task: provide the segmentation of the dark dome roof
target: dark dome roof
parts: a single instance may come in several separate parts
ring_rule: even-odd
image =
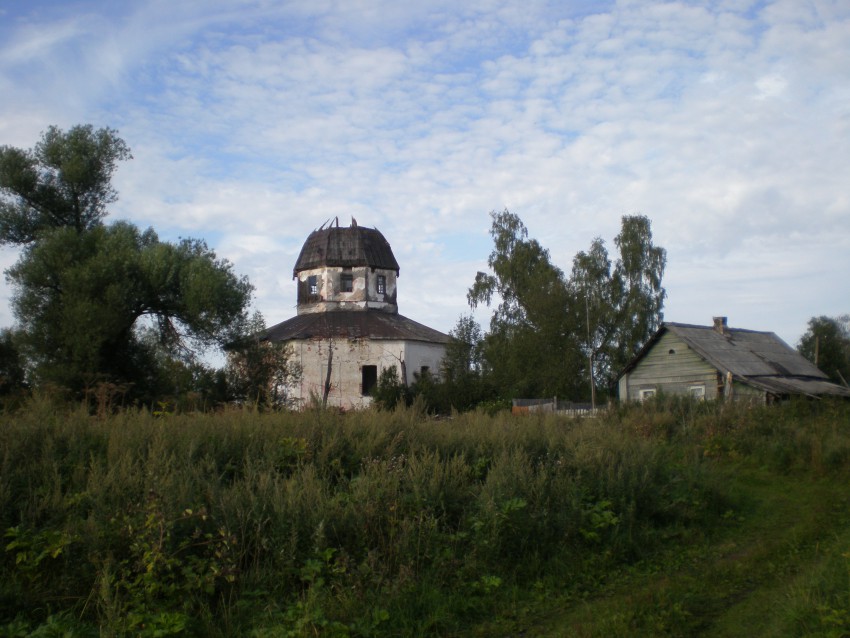
[[[399,271],[399,266],[386,239],[377,229],[355,226],[345,227],[334,226],[313,231],[308,237],[303,246],[294,268],[294,274],[304,270],[333,266],[342,267],[364,266]]]

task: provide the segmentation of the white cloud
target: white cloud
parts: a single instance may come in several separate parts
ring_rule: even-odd
[[[205,236],[257,285],[257,302],[270,324],[286,317],[295,302],[290,270],[305,235],[332,216],[381,228],[396,249],[403,273],[400,301],[405,314],[447,330],[467,308],[464,294],[489,254],[487,212],[507,207],[518,213],[564,271],[597,234],[611,242],[623,214],[641,212],[651,217],[657,241],[669,249],[667,319],[705,322],[713,314],[729,314],[731,324],[773,329],[793,342],[810,315],[849,311],[834,300],[850,298],[846,275],[850,214],[845,174],[850,152],[850,9],[844,2],[730,1],[707,5],[673,2],[561,3],[484,0],[459,5],[445,0],[408,4],[386,1],[164,3],[153,0],[122,9],[81,2],[50,13],[25,13],[0,28],[0,90],[13,97],[0,106],[0,142],[29,147],[49,124],[69,126],[82,120],[117,127],[133,148],[135,160],[119,169],[116,215],[155,226],[164,237]],[[461,254],[456,237],[467,236],[475,254]],[[791,287],[806,291],[794,300]]]

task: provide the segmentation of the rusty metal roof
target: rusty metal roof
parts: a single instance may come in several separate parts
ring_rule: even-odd
[[[303,246],[295,265],[293,274],[306,270],[330,266],[345,267],[365,266],[393,270],[398,274],[400,269],[389,244],[380,231],[376,229],[352,225],[348,227],[333,226],[316,230],[309,235]]]
[[[623,371],[620,376],[632,370],[665,332],[669,331],[676,335],[708,363],[724,374],[730,373],[737,379],[775,394],[802,394],[812,396],[828,394],[850,397],[850,390],[829,381],[828,376],[772,332],[766,332],[724,327],[722,333],[713,327],[668,322],[663,325]]]
[[[267,329],[264,338],[274,342],[302,339],[355,339],[360,338],[376,340],[405,340],[444,344],[449,342],[449,336],[396,313],[391,313],[378,310],[364,310],[362,311],[335,311],[301,314]]]

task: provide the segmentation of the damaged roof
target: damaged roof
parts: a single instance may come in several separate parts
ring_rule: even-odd
[[[733,377],[766,391],[776,394],[800,394],[811,396],[829,394],[850,397],[850,389],[831,382],[827,375],[781,339],[775,333],[724,327],[722,332],[713,327],[668,322],[664,324],[623,371],[620,376],[632,370],[666,331],[671,331],[707,362],[723,374],[731,373]]]
[[[356,339],[420,341],[424,342],[444,344],[449,342],[449,336],[401,315],[378,310],[348,311],[319,312],[298,315],[265,330],[264,339],[275,342],[306,339]]]
[[[379,230],[353,225],[349,227],[330,226],[313,231],[308,237],[303,246],[295,265],[293,274],[306,270],[331,266],[342,267],[354,267],[363,266],[392,270],[398,274],[400,269],[389,244]]]
[[[679,337],[706,360],[723,373],[730,372],[741,377],[766,376],[799,376],[828,379],[827,375],[786,343],[774,333],[724,327],[722,334],[712,327],[672,323],[665,323],[664,326]]]

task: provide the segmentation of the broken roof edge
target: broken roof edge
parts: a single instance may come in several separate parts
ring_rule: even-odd
[[[823,378],[802,376],[760,376],[738,377],[733,374],[733,378],[740,382],[774,394],[799,394],[811,398],[820,399],[824,396],[832,396],[850,399],[850,389]]]
[[[310,233],[303,245],[293,269],[293,279],[301,271],[329,267],[348,267],[363,266],[396,271],[396,276],[400,276],[400,267],[386,238],[377,228],[358,226],[355,221],[350,227],[324,226]]]

